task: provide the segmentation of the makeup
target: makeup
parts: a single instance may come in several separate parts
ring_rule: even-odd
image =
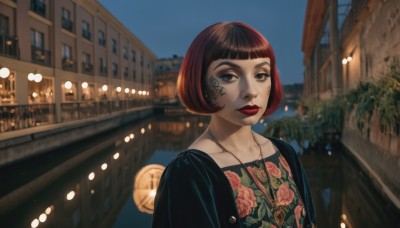
[[[259,111],[260,107],[256,105],[247,105],[237,110],[239,111],[239,112],[245,115],[251,116],[256,115]]]

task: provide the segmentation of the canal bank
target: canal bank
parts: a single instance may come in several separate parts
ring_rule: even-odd
[[[64,146],[109,130],[116,129],[128,123],[140,120],[153,114],[154,110],[153,106],[145,106],[117,112],[111,114],[62,123],[44,125],[25,129],[2,133],[0,136],[0,167],[9,164],[35,156],[39,155],[48,151]]]

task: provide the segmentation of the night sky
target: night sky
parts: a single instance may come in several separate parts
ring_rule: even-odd
[[[169,58],[174,54],[184,56],[189,45],[196,35],[207,26],[222,21],[241,21],[250,25],[262,33],[273,46],[276,56],[281,78],[283,84],[303,83],[303,56],[301,49],[302,35],[306,5],[306,0],[254,0],[250,1],[236,0],[203,0],[199,1],[179,0],[98,0],[106,8],[148,47],[158,58]]]

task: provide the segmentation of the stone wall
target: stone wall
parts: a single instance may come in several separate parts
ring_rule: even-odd
[[[353,117],[355,113],[353,113],[346,116],[345,125],[342,137],[343,144],[349,149],[366,173],[370,176],[373,181],[375,186],[385,194],[387,198],[400,208],[400,177],[399,173],[400,167],[400,136],[398,136],[393,133],[384,133],[380,132],[379,123],[379,117],[375,114],[372,116],[371,121],[367,122],[362,132],[357,129]]]
[[[362,26],[360,32],[361,66],[361,74],[362,80],[370,80],[378,78],[386,71],[386,67],[393,56],[400,56],[400,1],[396,0],[387,0],[385,1],[380,1],[370,14]]]

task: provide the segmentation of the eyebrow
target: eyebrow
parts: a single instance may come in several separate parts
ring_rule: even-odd
[[[214,70],[222,65],[226,65],[230,66],[234,68],[240,68],[239,65],[235,64],[234,63],[225,61],[226,62],[222,62],[217,65],[214,69]],[[255,68],[259,68],[265,65],[271,66],[270,65],[270,63],[266,61],[261,63],[260,63],[256,65],[255,64]]]

